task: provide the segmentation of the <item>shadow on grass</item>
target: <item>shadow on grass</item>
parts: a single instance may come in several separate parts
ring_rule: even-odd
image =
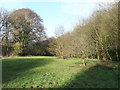
[[[103,65],[97,65],[95,66],[94,66],[90,68],[89,68],[82,73],[78,73],[72,81],[70,81],[70,83],[63,87],[68,88],[118,88],[118,69],[116,69]]]
[[[23,73],[28,70],[36,67],[40,67],[50,63],[52,62],[52,59],[50,58],[28,58],[24,57],[26,58],[9,58],[5,60],[2,60],[2,80],[3,84],[5,82],[11,81],[15,79],[20,77],[22,74]]]

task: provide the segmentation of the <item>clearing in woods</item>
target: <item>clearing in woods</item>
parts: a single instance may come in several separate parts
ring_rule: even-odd
[[[2,60],[2,70],[3,88],[67,88],[65,87],[70,88],[118,88],[118,65],[117,63],[109,62],[100,62],[90,61],[86,61],[86,66],[83,66],[82,61],[83,60],[71,60],[67,59],[61,60],[57,59],[57,57],[47,56],[33,56],[29,57],[18,57],[6,58]]]

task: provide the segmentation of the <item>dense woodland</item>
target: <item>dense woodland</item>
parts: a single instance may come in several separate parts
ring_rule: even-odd
[[[2,55],[5,56],[14,56],[19,55],[23,56],[30,55],[53,55],[58,56],[61,58],[81,58],[85,59],[90,58],[88,59],[108,60],[112,61],[111,60],[115,61],[119,59],[120,57],[120,45],[120,35],[119,20],[119,14],[118,3],[112,3],[114,4],[101,5],[100,4],[99,9],[95,10],[92,15],[88,18],[87,19],[79,20],[79,24],[78,22],[74,28],[73,26],[73,31],[66,33],[64,33],[64,26],[59,26],[55,32],[56,36],[57,37],[48,38],[45,32],[45,29],[43,23],[42,25],[43,19],[33,11],[29,9],[21,9],[15,10],[10,12],[5,9],[0,9],[0,37],[2,44]]]

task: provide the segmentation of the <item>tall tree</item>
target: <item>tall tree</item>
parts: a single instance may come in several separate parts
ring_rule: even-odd
[[[0,39],[2,47],[2,51],[3,55],[8,55],[9,51],[9,47],[10,45],[9,46],[10,42],[9,44],[10,38],[10,22],[8,21],[9,15],[9,13],[6,9],[2,8],[0,10]]]
[[[13,39],[14,43],[18,42],[22,43],[22,47],[24,52],[25,52],[27,46],[32,42],[39,42],[45,39],[46,35],[45,37],[44,27],[42,23],[42,21],[43,21],[39,15],[38,15],[33,11],[29,9],[26,9],[22,8],[24,9],[19,9],[14,11],[10,14],[9,21],[11,24],[13,28],[12,35],[13,33]]]

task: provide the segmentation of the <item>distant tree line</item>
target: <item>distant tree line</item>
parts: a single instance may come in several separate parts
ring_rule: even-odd
[[[113,3],[115,4],[110,4],[106,7],[102,6],[97,10],[93,12],[93,13],[89,18],[89,19],[82,20],[79,24],[76,25],[73,31],[68,33],[62,34],[56,38],[52,38],[52,43],[50,43],[49,50],[52,54],[58,56],[62,58],[67,58],[71,57],[78,58],[84,58],[82,59],[88,58],[102,60],[119,60],[120,56],[120,30],[118,26],[119,26],[118,17],[119,16],[118,3]],[[58,32],[60,33],[59,31],[64,31],[62,26],[58,27]]]
[[[57,56],[61,58],[81,58],[85,59],[87,58],[91,59],[106,60],[119,60],[120,56],[120,38],[119,17],[120,13],[119,15],[118,3],[113,3],[106,6],[104,5],[99,7],[99,9],[93,12],[93,13],[88,19],[84,19],[82,20],[74,27],[72,32],[64,33],[64,26],[59,26],[56,30],[55,35],[56,33],[56,37],[48,38],[47,38],[44,27],[42,23],[43,21],[39,15],[33,11],[29,9],[25,9],[25,8],[12,11],[13,12],[8,12],[8,11],[4,9],[0,9],[0,39],[2,43],[2,55],[5,56],[10,56],[23,55],[21,56],[28,55],[52,55]]]

